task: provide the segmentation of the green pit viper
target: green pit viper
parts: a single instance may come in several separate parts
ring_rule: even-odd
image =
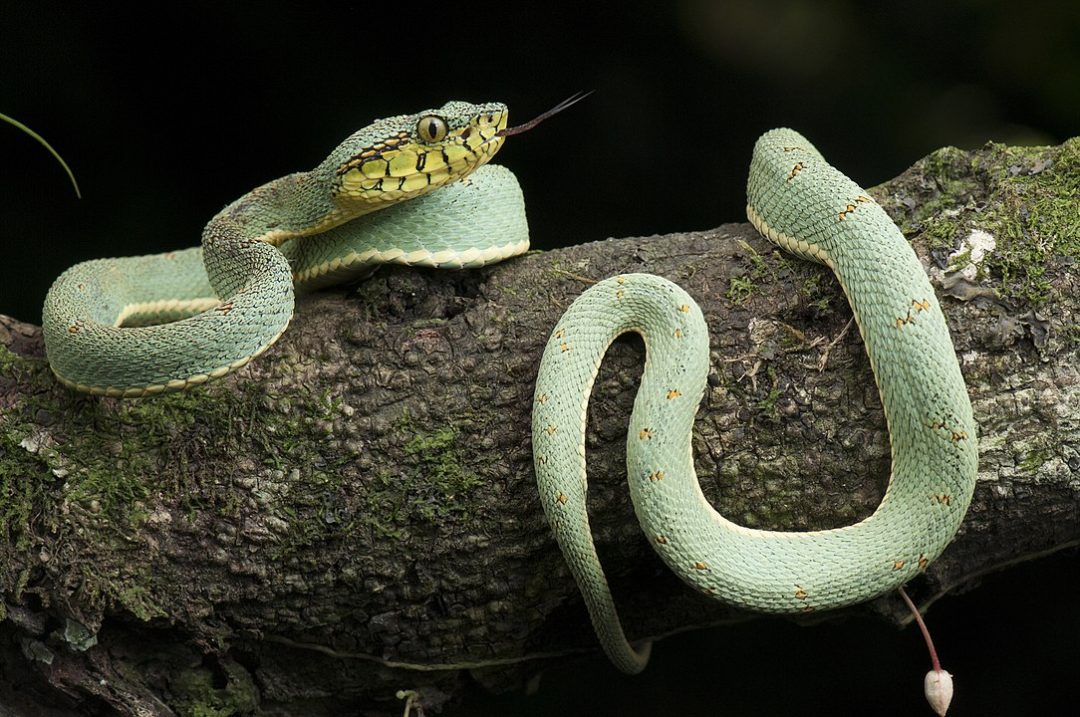
[[[603,280],[583,293],[563,315],[547,342],[535,387],[532,434],[535,472],[543,508],[579,587],[604,650],[619,670],[637,673],[648,659],[648,644],[636,651],[625,637],[592,540],[586,508],[585,421],[589,395],[604,353],[617,335],[635,331],[643,336],[648,354],[627,433],[627,470],[635,511],[649,542],[675,573],[696,590],[741,608],[774,613],[810,612],[856,603],[892,590],[922,571],[950,542],[970,502],[978,466],[972,411],[944,317],[922,266],[904,237],[868,193],[828,164],[805,138],[788,129],[764,133],[754,148],[749,175],[747,215],[757,230],[786,251],[832,268],[851,304],[877,381],[890,433],[893,472],[885,496],[874,514],[851,527],[799,533],[747,529],[723,518],[705,501],[694,472],[690,435],[709,369],[709,337],[700,309],[687,293],[665,278],[632,273]],[[207,224],[201,247],[151,256],[89,261],[68,269],[53,285],[45,301],[43,327],[50,366],[62,383],[82,392],[127,398],[184,389],[227,374],[266,350],[283,333],[293,313],[294,289],[336,283],[383,262],[459,268],[501,260],[527,250],[528,232],[521,190],[510,171],[487,163],[509,135],[526,129],[567,104],[517,128],[508,128],[505,105],[451,102],[436,110],[378,120],[346,139],[316,169],[273,180],[231,203]]]

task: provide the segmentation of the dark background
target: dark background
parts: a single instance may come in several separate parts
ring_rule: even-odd
[[[800,1],[534,2],[527,11],[494,2],[164,3],[133,13],[94,3],[8,2],[0,6],[0,109],[42,133],[72,165],[85,196],[78,202],[55,160],[15,128],[0,127],[0,312],[36,323],[50,281],[70,264],[93,257],[159,252],[196,244],[203,224],[220,207],[263,181],[316,164],[338,141],[373,118],[438,106],[448,99],[502,100],[520,123],[578,90],[596,90],[589,99],[526,135],[510,139],[498,159],[517,173],[526,193],[535,248],[547,248],[604,238],[700,229],[743,219],[745,173],[754,139],[765,129],[784,124],[801,129],[830,160],[866,186],[885,181],[940,145],[974,148],[989,140],[1018,144],[1059,143],[1080,129],[1080,4],[1039,0],[1017,3]],[[644,676],[624,679],[599,660],[545,675],[539,696],[510,702],[483,696],[449,714],[626,715],[690,714],[765,715],[927,714],[920,691],[926,661],[918,635],[868,620],[804,629],[775,619],[665,641]],[[953,714],[1063,714],[1080,671],[1080,632],[1072,582],[1080,564],[1075,551],[994,576],[975,592],[942,600],[929,614],[947,667],[958,675]]]

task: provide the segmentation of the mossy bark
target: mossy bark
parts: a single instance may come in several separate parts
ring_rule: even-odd
[[[237,375],[183,394],[128,401],[77,396],[57,384],[47,369],[39,329],[0,316],[0,675],[0,696],[33,714],[101,713],[171,715],[396,713],[395,690],[421,686],[430,706],[453,696],[469,675],[494,688],[513,688],[560,656],[596,648],[576,589],[550,536],[534,493],[529,436],[532,384],[542,348],[559,315],[590,282],[621,272],[649,271],[678,281],[701,303],[712,333],[712,370],[694,436],[697,469],[705,494],[723,514],[747,526],[799,530],[842,525],[869,515],[882,496],[890,459],[884,417],[848,305],[826,269],[783,255],[744,223],[704,232],[601,242],[525,257],[472,273],[387,268],[358,286],[304,297],[289,331],[272,350]],[[913,588],[923,604],[992,570],[1080,542],[1080,271],[1080,138],[1057,147],[1026,149],[989,145],[975,152],[943,148],[872,192],[909,236],[942,298],[980,429],[980,474],[973,505],[956,540]],[[623,440],[644,347],[636,340],[619,340],[600,371],[589,420],[593,528],[631,633],[642,637],[748,617],[687,590],[664,570],[636,526],[622,475]],[[897,599],[885,597],[867,607],[901,623],[907,616]]]

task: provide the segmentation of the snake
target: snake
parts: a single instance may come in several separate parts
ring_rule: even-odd
[[[510,169],[488,163],[509,136],[526,130],[582,98],[579,94],[519,127],[507,127],[508,111],[504,103],[447,102],[441,108],[376,120],[346,138],[313,170],[294,173],[259,186],[225,207],[205,225],[200,246],[146,256],[94,259],[71,266],[54,281],[43,304],[43,332],[49,366],[60,382],[80,392],[113,397],[142,397],[190,388],[231,373],[266,351],[285,331],[293,314],[296,292],[347,281],[388,263],[443,268],[473,268],[524,253],[530,245],[522,189]]]
[[[625,634],[591,535],[586,500],[585,430],[589,397],[604,354],[615,338],[630,331],[643,337],[647,355],[627,429],[626,470],[634,511],[650,546],[679,578],[699,593],[741,609],[774,614],[812,613],[864,602],[899,587],[922,572],[952,540],[970,503],[977,476],[977,435],[970,402],[944,314],[921,263],[905,237],[869,193],[829,164],[807,139],[791,129],[768,130],[754,145],[747,184],[747,217],[759,233],[786,252],[831,268],[848,300],[876,380],[889,432],[892,469],[884,496],[872,515],[854,524],[826,530],[791,532],[747,528],[725,518],[704,498],[695,472],[691,439],[695,415],[705,391],[709,370],[709,335],[701,309],[686,291],[667,279],[649,274],[625,274],[602,280],[583,292],[564,313],[544,345],[532,406],[533,461],[540,499],[556,540],[578,586],[604,653],[620,671],[636,674],[646,666],[652,642],[646,639],[633,646]]]
[[[634,647],[626,637],[591,535],[586,502],[585,425],[590,394],[605,352],[617,336],[634,331],[643,337],[647,357],[627,429],[627,476],[635,512],[649,543],[676,575],[698,592],[740,608],[768,613],[805,613],[863,602],[894,589],[923,571],[952,540],[970,503],[977,472],[977,435],[968,395],[940,305],[922,266],[904,236],[867,192],[828,163],[812,144],[792,129],[765,132],[754,147],[747,186],[747,218],[764,237],[796,256],[829,266],[848,299],[877,383],[889,429],[892,469],[885,495],[872,515],[851,526],[802,533],[751,529],[725,519],[706,501],[696,477],[690,437],[709,371],[709,336],[700,307],[686,291],[668,279],[648,274],[625,274],[599,281],[573,301],[548,338],[538,370],[532,406],[533,464],[543,511],[581,593],[601,646],[618,670],[635,674],[648,662],[651,640]],[[579,94],[520,126],[508,128],[506,104],[451,101],[439,108],[376,120],[343,140],[314,170],[294,173],[257,187],[222,209],[203,229],[201,246],[153,255],[88,260],[69,268],[50,287],[43,309],[43,331],[50,368],[62,384],[84,393],[128,399],[185,390],[232,373],[266,351],[285,331],[292,317],[296,292],[347,281],[388,263],[443,268],[474,268],[522,254],[530,244],[522,190],[510,169],[488,163],[509,136],[527,130],[582,98]]]

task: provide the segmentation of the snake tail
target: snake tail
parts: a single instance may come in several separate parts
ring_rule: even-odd
[[[669,280],[645,274],[628,274],[600,282],[581,294],[558,322],[545,347],[534,395],[532,436],[539,495],[555,537],[581,591],[600,642],[612,662],[623,672],[640,671],[648,655],[634,650],[626,639],[593,543],[586,506],[585,421],[589,395],[606,348],[621,332],[637,332],[644,338],[647,358],[627,431],[627,474],[635,512],[649,543],[676,575],[700,593],[740,608],[770,613],[807,613],[854,604],[894,589],[921,572],[949,544],[969,505],[977,472],[976,430],[966,390],[943,314],[926,274],[908,242],[868,193],[827,163],[807,140],[792,130],[772,130],[755,145],[748,183],[748,217],[761,233],[787,251],[831,267],[848,298],[876,378],[889,429],[892,469],[885,495],[872,515],[851,526],[807,532],[784,532],[746,528],[724,518],[705,500],[694,471],[690,434],[709,370],[709,340],[706,325],[694,300]]]

